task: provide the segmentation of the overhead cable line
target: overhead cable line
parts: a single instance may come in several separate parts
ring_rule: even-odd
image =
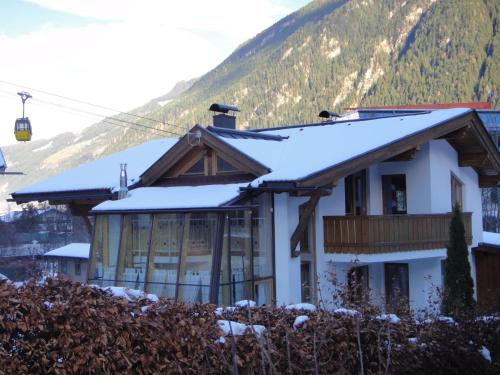
[[[105,122],[109,124],[118,125],[117,123],[108,121],[110,120],[127,124],[145,129],[156,132],[166,134],[164,133],[170,134],[176,136],[181,136],[183,135],[175,132],[157,128],[125,120],[110,116],[107,116],[93,112],[61,104],[35,98],[31,100],[35,103],[37,102],[39,103],[54,106],[60,108],[64,108],[74,112],[78,112],[82,113],[99,118],[101,122]],[[11,95],[16,95],[9,92],[0,89],[0,92]],[[122,124],[121,123],[122,127],[127,127]]]
[[[76,102],[82,104],[91,106],[114,112],[118,112],[120,114],[124,114],[130,116],[155,122],[159,122],[165,125],[167,125],[185,130],[185,128],[179,125],[174,124],[169,122],[158,120],[143,116],[123,111],[105,106],[100,105],[77,99],[54,93],[26,86],[13,83],[8,81],[0,80],[0,83],[2,83],[16,87],[21,87],[33,91],[56,97],[70,101]]]

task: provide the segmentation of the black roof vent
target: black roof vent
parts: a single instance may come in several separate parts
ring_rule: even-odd
[[[339,118],[342,116],[338,114],[338,113],[326,110],[324,110],[320,112],[318,116],[322,118],[330,119],[335,118]]]
[[[232,111],[233,112],[239,112],[239,109],[237,107],[223,104],[214,103],[210,106],[209,110],[214,112],[218,112],[220,114],[214,114],[213,119],[213,126],[216,127],[228,129],[236,129],[236,117],[233,115],[228,115],[228,112]]]
[[[234,106],[224,104],[214,103],[210,106],[209,110],[215,112],[223,113],[227,114],[230,111],[236,112],[240,112],[238,108]]]

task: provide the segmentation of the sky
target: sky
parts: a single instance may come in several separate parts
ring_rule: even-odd
[[[52,96],[47,92],[123,111],[128,111],[168,92],[176,82],[201,76],[221,62],[239,45],[285,16],[305,5],[308,0],[125,0],[0,0],[0,146],[15,143],[13,131],[15,119],[23,114],[21,100],[15,93],[28,90],[34,97],[26,103],[26,115],[30,118],[33,128],[33,140],[49,138],[65,131],[77,132],[113,112]]]

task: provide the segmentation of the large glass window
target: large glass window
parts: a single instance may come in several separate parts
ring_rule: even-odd
[[[184,225],[183,244],[180,263],[178,299],[189,302],[209,302],[213,250],[216,231],[217,217],[216,213],[186,213],[184,217]]]
[[[254,292],[254,299],[259,304],[271,304],[273,299],[273,243],[273,217],[272,194],[262,194],[257,197],[253,203],[258,206],[254,211],[252,227],[253,245]]]
[[[179,261],[179,257],[181,249],[183,232],[183,214],[173,213],[171,214],[159,214],[154,216],[153,223],[153,228],[151,244],[151,252],[148,265],[148,283],[147,288],[149,292],[159,295],[171,298],[175,298]]]
[[[125,286],[134,289],[144,289],[144,285],[146,269],[147,258],[149,246],[149,240],[151,229],[151,215],[145,214],[138,214],[134,215],[125,215],[123,225],[122,237],[118,267],[117,278],[119,286]]]
[[[236,212],[231,212],[227,215],[227,219],[225,227],[223,247],[221,263],[221,270],[219,302],[228,305],[240,300],[252,298],[252,244],[251,235],[252,211],[238,211]]]
[[[89,274],[89,282],[95,284],[102,286],[116,285],[116,277],[118,253],[120,239],[121,223],[121,215],[97,215],[95,223],[95,231],[92,246],[92,256]]]
[[[260,304],[271,304],[273,299],[273,236],[272,195],[264,194],[244,204],[254,204],[256,208],[238,211],[218,212],[201,212],[111,215],[97,215],[89,277],[89,282],[104,286],[115,285],[144,290],[155,294],[189,302],[211,302],[230,304],[242,299],[253,299]]]

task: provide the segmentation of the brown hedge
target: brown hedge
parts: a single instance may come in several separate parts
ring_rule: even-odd
[[[455,324],[437,321],[418,324],[408,316],[398,325],[374,319],[376,311],[365,310],[361,316],[356,317],[319,310],[315,313],[292,311],[279,308],[245,308],[225,313],[223,318],[240,322],[264,325],[267,329],[264,335],[258,336],[249,331],[246,336],[226,337],[224,345],[216,342],[222,334],[217,327],[217,320],[222,318],[215,315],[213,305],[173,303],[165,299],[153,304],[146,299],[130,301],[112,296],[109,292],[60,279],[47,279],[42,286],[33,279],[19,288],[8,282],[0,282],[0,373],[13,374],[101,374],[129,373],[144,374],[213,374],[236,373],[350,374],[354,373],[441,374],[489,374],[500,373],[500,322],[493,319],[486,321],[470,316]],[[303,314],[311,318],[297,330],[292,328],[295,316]],[[492,364],[485,360],[479,351],[484,346],[491,350]],[[417,343],[408,342],[411,337],[417,338]]]

